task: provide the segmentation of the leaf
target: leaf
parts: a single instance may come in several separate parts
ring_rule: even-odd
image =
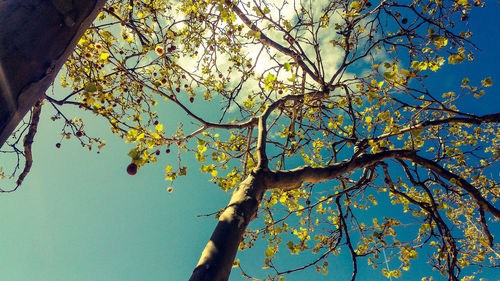
[[[266,83],[268,84],[273,82],[274,80],[275,82],[276,76],[270,73],[268,73],[268,74],[265,78]]]
[[[171,165],[167,165],[165,168],[165,173],[169,173],[173,170],[173,166]]]
[[[102,54],[101,52],[100,59],[100,60],[104,61],[108,61],[107,60],[109,57],[110,56],[109,53],[105,52],[103,52]]]
[[[97,87],[95,83],[87,83],[86,85],[85,83],[84,90],[87,92],[92,93],[97,91]]]
[[[132,158],[134,160],[138,160],[140,157],[140,153],[137,148],[134,148],[129,151],[128,156]]]
[[[350,5],[350,8],[357,10],[359,10],[361,8],[361,4],[357,1],[353,1]]]
[[[267,257],[274,256],[275,252],[275,250],[272,246],[268,246],[267,251],[266,249],[265,254]]]
[[[391,71],[388,71],[384,72],[384,77],[389,80],[393,79],[395,75],[395,73]]]
[[[215,169],[214,168],[211,172],[212,177],[216,177],[218,175],[218,171]]]
[[[491,77],[489,77],[483,80],[481,80],[481,82],[484,87],[488,87],[492,86],[492,81]]]
[[[400,72],[401,74],[407,77],[410,76],[410,71],[409,71],[405,69],[401,69]]]
[[[455,64],[460,63],[465,60],[466,56],[462,53],[457,53],[450,55],[448,58],[448,62],[451,64]]]
[[[285,62],[284,67],[286,71],[290,71],[291,70],[291,66],[289,62]]]

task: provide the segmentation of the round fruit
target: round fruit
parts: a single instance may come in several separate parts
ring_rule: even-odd
[[[77,131],[75,134],[75,136],[79,138],[83,136],[83,133],[81,131]]]
[[[167,154],[171,152],[172,151],[168,148],[167,147],[166,152]]]
[[[172,187],[168,187],[167,190],[167,191],[171,193],[173,190],[173,188]]]
[[[407,18],[403,18],[402,20],[402,24],[406,24],[408,21],[408,19]]]
[[[59,148],[61,147],[61,143],[56,143],[56,147]]]
[[[132,163],[127,166],[127,173],[130,175],[135,175],[137,172],[138,167],[137,166],[135,163]]]

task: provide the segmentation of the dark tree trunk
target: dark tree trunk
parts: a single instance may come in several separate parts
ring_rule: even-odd
[[[79,39],[95,18],[106,0],[1,0],[0,5],[0,25],[3,29],[0,33],[0,148],[31,107],[44,95],[46,90],[54,80],[59,70],[73,50]]]

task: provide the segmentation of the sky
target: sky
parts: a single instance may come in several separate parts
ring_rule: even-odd
[[[130,160],[127,154],[132,146],[110,134],[108,127],[91,115],[84,116],[87,121],[86,132],[103,137],[107,144],[100,154],[88,151],[73,141],[65,141],[59,149],[54,145],[60,141],[60,128],[48,119],[54,113],[46,105],[42,110],[42,115],[33,149],[33,169],[17,192],[0,194],[0,280],[22,281],[95,280],[187,280],[197,261],[216,223],[213,217],[197,216],[215,212],[225,206],[230,197],[208,181],[208,177],[192,168],[190,175],[176,180],[173,193],[166,192],[169,183],[164,180],[164,166],[175,163],[175,155],[162,153],[158,163],[142,167],[135,176],[129,176],[125,170]],[[498,50],[500,43],[500,7],[491,1],[487,7],[470,15],[471,27],[475,35],[473,39],[483,51],[476,53],[476,61],[452,67],[445,66],[437,75],[430,88],[443,93],[455,89],[463,77],[469,77],[472,83],[479,84],[480,80],[491,75],[494,84],[483,98],[466,100],[462,105],[462,109],[479,115],[498,112],[500,101],[500,73],[497,68],[500,62]],[[351,273],[351,263],[345,256],[330,260],[329,274],[325,277],[307,272],[291,277],[286,280],[302,280],[306,278],[317,280],[347,280]],[[259,276],[264,257],[263,245],[238,254],[238,258],[247,263],[245,268]],[[366,271],[366,262],[361,260],[358,280],[385,280],[379,271]],[[479,276],[491,281],[498,279],[492,270]],[[0,166],[6,167],[14,163],[9,159],[0,154]],[[232,281],[244,280],[236,269],[230,277]],[[417,274],[407,274],[400,280],[420,280]],[[492,229],[493,235],[499,237],[500,227],[498,221]],[[414,272],[426,266],[420,258]],[[1,189],[7,189],[10,182],[0,181]]]

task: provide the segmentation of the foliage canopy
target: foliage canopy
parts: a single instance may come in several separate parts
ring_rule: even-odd
[[[462,112],[458,104],[466,96],[481,97],[493,82],[487,77],[478,85],[471,85],[466,76],[454,91],[436,92],[428,89],[429,78],[444,66],[474,59],[475,48],[467,25],[469,10],[485,5],[480,1],[321,1],[231,1],[227,0],[125,1],[110,0],[94,24],[82,38],[62,73],[62,85],[73,92],[61,100],[48,95],[45,103],[51,103],[60,112],[53,119],[65,118],[63,135],[74,136],[86,147],[104,146],[100,139],[86,135],[82,119],[68,119],[63,113],[63,105],[76,106],[91,111],[107,120],[112,131],[135,146],[129,153],[132,162],[139,167],[155,161],[164,150],[177,152],[178,163],[164,167],[167,182],[190,173],[182,160],[193,155],[212,182],[225,191],[233,190],[256,171],[271,171],[277,179],[266,185],[258,210],[258,227],[246,231],[238,249],[251,248],[258,239],[267,239],[264,264],[269,280],[282,280],[292,272],[310,267],[326,274],[329,260],[345,250],[352,256],[354,280],[359,262],[367,262],[388,277],[399,277],[421,253],[429,253],[430,264],[450,280],[467,279],[478,269],[498,266],[499,248],[490,230],[491,224],[500,219],[500,211],[493,205],[500,195],[498,184],[499,128],[500,114],[478,115]],[[312,252],[314,259],[296,268],[281,268],[278,251],[294,254]],[[399,260],[399,267],[390,271],[382,267],[387,260]],[[237,261],[233,262],[246,277],[251,277]],[[460,273],[467,268],[467,277]]]

